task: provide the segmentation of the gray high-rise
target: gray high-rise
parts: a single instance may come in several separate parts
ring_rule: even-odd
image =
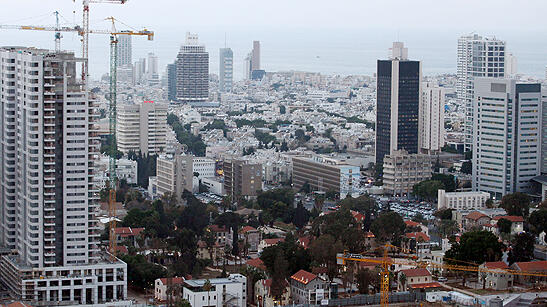
[[[177,78],[177,100],[181,102],[203,102],[208,100],[209,94],[209,55],[204,46],[199,44],[197,34],[192,34],[188,32],[186,35],[186,40],[185,44],[181,46],[180,52],[177,56],[176,68]]]
[[[169,101],[176,101],[176,90],[177,92],[176,86],[177,82],[176,77],[177,79],[176,67],[176,63],[172,63],[167,65],[167,81],[168,91],[167,96]]]
[[[122,66],[131,66],[132,64],[132,36],[130,35],[120,35],[117,37],[118,39],[117,54],[117,65],[121,67]]]
[[[233,80],[233,52],[231,48],[220,48],[219,53],[220,58],[219,65],[219,88],[220,92],[229,92],[232,90]]]
[[[97,116],[92,95],[76,70],[88,59],[76,58],[73,53],[18,47],[0,47],[0,84],[2,95],[0,102],[0,175],[3,179],[0,185],[0,244],[12,252],[2,257],[0,263],[0,279],[13,299],[28,301],[33,305],[84,304],[95,304],[127,299],[127,277],[126,264],[101,252],[99,246],[100,229],[96,215],[98,204],[98,193],[93,177],[95,169],[94,162],[98,157],[99,138],[95,123]]]
[[[457,64],[457,93],[458,99],[465,105],[466,118],[464,127],[465,141],[465,151],[472,150],[473,122],[474,118],[473,114],[474,88],[474,78],[479,77],[488,77],[501,78],[505,77],[505,42],[494,38],[488,38],[474,34],[467,36],[463,36],[458,39]]]

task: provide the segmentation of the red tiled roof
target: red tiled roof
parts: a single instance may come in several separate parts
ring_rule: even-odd
[[[367,232],[363,235],[367,238],[375,238],[375,236],[372,232],[368,231],[370,232]]]
[[[216,232],[228,232],[228,229],[224,226],[214,225],[210,225],[209,228],[211,231]]]
[[[197,242],[198,248],[206,248],[207,246],[206,242],[205,242],[201,240],[200,240]]]
[[[266,268],[263,261],[259,258],[254,258],[256,259],[250,259],[246,261],[246,264],[253,267],[257,268],[264,271],[266,270]]]
[[[443,286],[440,283],[436,282],[430,282],[428,283],[410,284],[409,285],[410,288],[416,289],[433,288],[439,288]]]
[[[427,269],[423,268],[414,268],[416,269],[411,269],[401,270],[401,272],[405,274],[406,277],[416,277],[427,276],[431,276],[430,272]]]
[[[116,227],[114,230],[115,234],[117,234],[123,237],[137,236],[138,235],[143,231],[144,231],[144,228],[140,228],[122,227]]]
[[[173,277],[171,283],[172,284],[181,284],[185,279],[181,277]],[[160,278],[161,281],[163,285],[166,285],[168,281],[168,278]]]
[[[33,307],[30,305],[25,304],[21,302],[16,301],[18,302],[13,302],[9,304],[5,305],[0,305],[0,306],[13,307]]]
[[[128,249],[127,247],[122,245],[123,246],[116,246],[116,251],[119,252],[123,253],[128,254]]]
[[[306,271],[305,270],[301,270],[291,276],[291,280],[292,279],[305,285],[317,278],[317,275],[314,274]]]
[[[240,231],[240,233],[246,233],[252,231],[256,231],[256,229],[254,227],[250,226],[247,226],[243,227]]]
[[[406,220],[404,221],[407,226],[412,227],[417,227],[421,224],[410,220]]]
[[[307,249],[309,246],[311,239],[311,237],[309,236],[304,236],[299,238],[298,239],[298,243],[305,249]]]
[[[350,211],[352,215],[357,222],[360,222],[364,220],[365,218],[365,216],[361,213],[357,211],[352,210]]]
[[[264,239],[265,244],[268,245],[275,245],[281,242],[284,242],[284,238],[273,238],[269,239]]]
[[[476,220],[483,217],[487,217],[488,216],[482,213],[477,211],[473,211],[466,215],[466,217],[467,219]]]
[[[547,272],[547,261],[531,261],[529,262],[517,262],[513,265],[516,265],[517,269],[523,271],[538,272]]]
[[[328,272],[328,268],[326,267],[313,267],[312,269],[312,273],[315,274],[326,274]]]
[[[501,261],[496,261],[498,262],[485,262],[484,265],[486,268],[491,269],[507,269],[509,268],[505,262]]]
[[[497,216],[493,218],[493,220],[497,220],[504,219],[509,220],[511,222],[524,222],[524,220],[522,216]]]
[[[414,232],[410,233],[406,233],[405,236],[410,239],[417,239],[415,240],[421,239],[425,242],[426,242],[430,241],[430,237],[425,234],[426,233],[420,232]]]

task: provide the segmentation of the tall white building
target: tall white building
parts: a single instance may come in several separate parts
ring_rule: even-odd
[[[87,60],[74,57],[73,53],[57,53],[40,49],[17,47],[5,47],[0,49],[0,72],[2,96],[0,100],[0,173],[2,177],[0,192],[0,243],[6,248],[17,253],[2,256],[0,263],[0,278],[12,297],[17,300],[29,301],[33,304],[55,305],[60,302],[66,303],[99,305],[108,301],[124,300],[127,295],[127,277],[126,264],[116,259],[112,260],[100,251],[98,246],[100,233],[96,216],[98,192],[93,180],[95,167],[94,162],[98,157],[99,138],[94,125],[97,115],[85,82],[80,79],[77,70]]]
[[[199,44],[198,38],[198,34],[192,34],[188,32],[186,35],[186,40],[185,44],[181,46],[180,50],[177,56],[176,67],[177,80],[176,85],[176,95],[178,101],[185,102],[203,102],[208,100],[209,94],[209,55],[204,46]]]
[[[153,53],[149,53],[148,56],[148,69],[147,73],[148,79],[148,83],[151,85],[156,85],[160,83],[160,77],[158,69],[158,57]]]
[[[547,92],[546,88],[542,88],[542,108],[541,115],[542,119],[541,140],[541,151],[542,155],[541,160],[541,174],[547,174]]]
[[[541,84],[530,84],[518,83],[512,79],[486,78],[476,78],[474,86],[475,90],[474,111],[476,115],[474,122],[473,170],[472,177],[474,191],[482,191],[487,192],[497,199],[507,194],[517,192],[528,192],[531,187],[530,180],[540,174],[541,143],[540,139],[541,123]]]
[[[229,92],[232,90],[233,80],[233,52],[231,48],[220,48],[219,53],[220,60],[219,63],[219,88],[220,92]]]
[[[124,66],[131,66],[132,64],[132,36],[130,35],[118,35],[117,54],[117,64],[119,67]]]
[[[457,94],[459,99],[465,106],[466,110],[465,135],[465,150],[472,150],[473,123],[474,118],[473,111],[474,84],[473,81],[475,77],[491,77],[500,78],[505,77],[505,52],[506,42],[494,38],[483,37],[476,34],[467,36],[463,36],[458,39],[457,64]]]
[[[144,154],[157,154],[162,152],[166,149],[167,135],[167,104],[150,101],[145,101],[138,105],[122,105],[118,106],[116,131],[118,150],[126,154],[130,151],[140,152]]]
[[[428,82],[424,82],[422,85],[422,90],[421,101],[419,111],[420,117],[419,121],[420,146],[420,151],[427,153],[439,152],[444,145],[444,136],[445,132],[444,125],[444,119],[445,97],[444,89],[435,84]]]
[[[133,76],[134,84],[139,84],[145,81],[146,81],[146,58],[142,58],[135,62],[133,67],[134,71],[133,72]]]

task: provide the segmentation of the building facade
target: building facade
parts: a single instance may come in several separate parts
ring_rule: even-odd
[[[474,209],[482,209],[486,208],[486,201],[490,199],[490,194],[485,192],[447,192],[441,189],[438,192],[438,210],[445,209],[465,210]]]
[[[292,157],[292,169],[294,189],[299,190],[306,184],[309,184],[310,188],[315,191],[319,191],[323,192],[332,191],[339,193],[341,198],[357,193],[360,180],[360,167],[355,165],[349,165],[346,161],[320,156],[315,156],[311,157]]]
[[[314,274],[304,270],[300,270],[290,277],[290,291],[293,303],[298,304],[304,304],[319,305],[323,299],[330,299],[330,292],[329,283],[322,278]]]
[[[421,136],[420,141],[420,152],[427,153],[438,153],[444,145],[444,137],[445,133],[444,124],[444,118],[445,98],[444,89],[430,82],[424,82],[422,85],[422,92],[421,101],[419,109],[420,118],[419,121],[419,132]]]
[[[262,190],[262,165],[249,163],[248,161],[242,160],[228,160],[223,162],[224,182],[224,189],[226,194],[234,197],[245,196],[249,196],[253,197],[258,195],[257,191]]]
[[[457,97],[465,106],[466,110],[465,131],[465,151],[472,150],[473,138],[474,106],[473,107],[474,95],[474,78],[479,77],[487,77],[502,78],[506,76],[505,71],[505,42],[494,38],[483,37],[477,34],[471,34],[473,35],[463,36],[458,39],[457,56]]]
[[[18,47],[5,47],[0,49],[1,107],[0,126],[0,172],[3,178],[0,190],[0,244],[15,253],[4,255],[0,261],[0,278],[13,299],[38,303],[57,304],[61,302],[77,304],[101,304],[107,301],[125,300],[127,296],[127,265],[115,258],[111,261],[108,256],[101,252],[98,247],[100,232],[96,215],[98,192],[92,179],[95,169],[94,161],[98,158],[99,141],[95,125],[96,117],[94,99],[87,90],[87,85],[76,71],[87,60],[75,57],[73,53]]]
[[[419,115],[421,88],[421,63],[417,61],[411,61],[407,59],[407,49],[400,43],[395,42],[392,51],[392,58],[388,60],[377,60],[377,104],[376,127],[376,164],[383,164],[384,156],[390,154],[396,150],[404,149],[412,154],[418,153],[419,141]]]
[[[117,38],[118,42],[117,47],[117,67],[124,67],[131,66],[133,62],[132,61],[132,35],[118,35]]]
[[[512,79],[486,78],[475,78],[474,121],[472,172],[473,190],[487,192],[497,199],[507,194],[517,192],[529,192],[532,188],[530,180],[540,174],[541,143],[540,139],[541,123],[541,84],[526,84],[518,83]]]
[[[177,100],[181,102],[203,102],[208,100],[209,94],[209,55],[204,46],[199,44],[197,34],[192,34],[188,32],[186,35],[186,43],[182,45],[177,57],[176,65],[177,81],[176,87],[177,89]]]
[[[176,86],[177,82],[176,63],[172,63],[167,65],[167,81],[168,85],[167,94],[167,100],[171,102],[176,101],[176,95],[177,91]]]
[[[216,278],[207,280],[203,279],[197,280],[185,280],[183,283],[183,298],[187,300],[192,307],[233,307],[246,306],[247,298],[246,291],[247,285],[247,281],[246,277],[240,274],[231,274],[226,278]]]
[[[542,106],[541,115],[542,119],[541,138],[541,173],[547,176],[547,91],[544,87],[542,90]],[[542,198],[545,199],[545,197]]]
[[[414,185],[422,181],[431,179],[432,167],[432,157],[426,154],[410,154],[405,150],[393,151],[393,154],[384,156],[383,169],[383,183],[384,193],[394,195],[407,195],[412,192]]]
[[[192,183],[193,176],[191,162],[192,157],[180,154],[172,155],[167,154],[158,156],[156,164],[156,194],[161,196],[167,193],[175,194],[178,199],[180,199],[184,190],[192,191],[193,187],[193,181]]]
[[[229,92],[232,90],[233,82],[233,52],[231,48],[220,48],[219,53],[220,58],[219,65],[219,88],[220,92]]]
[[[122,105],[118,106],[116,131],[117,135],[117,142],[118,150],[126,154],[130,151],[140,152],[143,154],[158,154],[164,151],[167,145],[167,113],[168,105],[163,103],[159,103],[152,101],[145,101],[141,104],[137,105]]]

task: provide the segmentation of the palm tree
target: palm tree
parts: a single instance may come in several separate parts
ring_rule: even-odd
[[[399,275],[399,282],[401,285],[401,290],[405,291],[405,287],[407,280],[407,278],[405,274],[401,272]]]

